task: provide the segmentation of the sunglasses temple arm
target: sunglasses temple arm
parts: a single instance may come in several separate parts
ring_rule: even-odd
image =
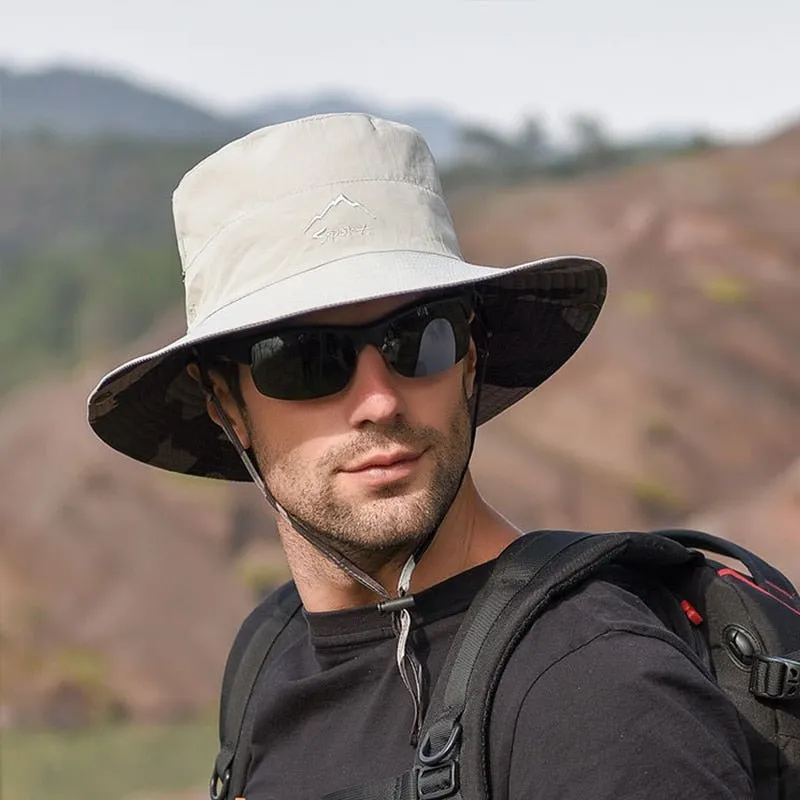
[[[200,375],[202,388],[207,401],[211,404],[217,415],[219,423],[227,437],[237,452],[254,482],[275,508],[280,512],[286,513],[272,497],[255,465],[236,434],[228,417],[214,390],[207,370],[199,358],[195,362]]]
[[[325,540],[287,512],[271,493],[251,457],[242,444],[235,432],[228,416],[214,391],[208,373],[199,358],[195,360],[200,374],[202,387],[207,399],[216,411],[221,427],[235,449],[254,482],[266,500],[288,524],[353,579],[385,600],[389,600],[391,596],[383,586],[353,564],[329,545]]]

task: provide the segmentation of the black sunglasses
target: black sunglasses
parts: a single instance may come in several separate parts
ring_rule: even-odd
[[[403,377],[423,377],[447,370],[464,358],[469,347],[472,304],[469,295],[432,300],[402,309],[373,323],[356,326],[307,326],[255,336],[227,343],[218,354],[238,363],[250,365],[254,384],[260,393],[271,398],[286,400],[303,400],[320,398],[334,394],[346,388],[354,374],[359,353],[368,344],[375,346],[394,370]]]

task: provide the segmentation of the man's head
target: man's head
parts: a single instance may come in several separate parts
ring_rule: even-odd
[[[222,342],[239,341],[263,330],[279,330],[300,320],[340,324],[376,319],[406,299],[469,292],[481,298],[481,316],[491,337],[485,376],[475,411],[478,426],[513,405],[561,367],[588,336],[605,298],[606,276],[601,263],[579,256],[545,258],[506,268],[468,263],[461,254],[433,158],[420,133],[407,126],[362,114],[319,115],[265,128],[224,146],[187,173],[174,193],[173,206],[186,298],[187,333],[158,350],[125,363],[104,377],[89,398],[89,424],[107,444],[143,462],[182,473],[234,480],[259,479],[249,463],[207,414],[204,390],[185,370],[190,361]],[[390,446],[429,449],[419,470],[433,484],[434,467],[448,469],[457,459],[445,454],[462,439],[448,427],[461,425],[465,385],[474,380],[474,358],[457,340],[444,347],[441,326],[431,328],[432,360],[423,360],[430,377],[413,378],[415,360],[405,347],[397,351],[387,328],[353,336],[360,348],[357,361],[336,336],[312,339],[310,347],[330,346],[322,369],[301,373],[258,366],[281,364],[283,345],[303,349],[307,344],[272,338],[237,363],[254,362],[241,381],[244,414],[237,429],[252,441],[277,492],[296,493],[290,482],[327,472],[330,479],[307,490],[331,486],[333,501],[378,493],[362,512],[412,508],[392,494],[422,497],[414,479],[376,488],[341,472],[347,461]],[[341,505],[332,504],[330,517],[340,514],[342,531],[348,518]],[[461,355],[444,369],[438,369],[453,348]],[[300,403],[299,388],[311,391]]]
[[[420,293],[348,305],[304,315],[249,339],[245,347],[231,349],[244,364],[214,358],[210,371],[214,390],[242,445],[250,449],[273,496],[291,515],[326,536],[341,553],[366,568],[408,552],[427,539],[441,521],[457,493],[470,456],[472,435],[469,400],[475,388],[478,348],[470,334],[471,308],[466,297],[439,297]],[[219,423],[219,410],[209,402],[209,415]],[[291,389],[303,399],[286,399]]]

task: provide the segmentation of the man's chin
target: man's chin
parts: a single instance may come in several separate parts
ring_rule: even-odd
[[[395,486],[360,494],[356,497],[349,496],[346,501],[354,520],[361,520],[364,525],[371,527],[378,523],[394,527],[398,526],[418,528],[427,515],[426,510],[430,503],[428,492],[421,488]]]
[[[396,504],[400,507],[411,506],[417,507],[427,493],[423,481],[408,480],[368,486],[350,487],[352,491],[347,492],[345,496],[346,500],[355,510],[373,505],[377,508]]]

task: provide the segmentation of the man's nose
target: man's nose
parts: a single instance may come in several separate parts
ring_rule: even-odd
[[[378,349],[368,344],[359,354],[354,374],[346,393],[350,422],[353,427],[358,427],[367,422],[381,424],[389,422],[405,412],[403,400],[399,388],[400,377],[388,364]]]

